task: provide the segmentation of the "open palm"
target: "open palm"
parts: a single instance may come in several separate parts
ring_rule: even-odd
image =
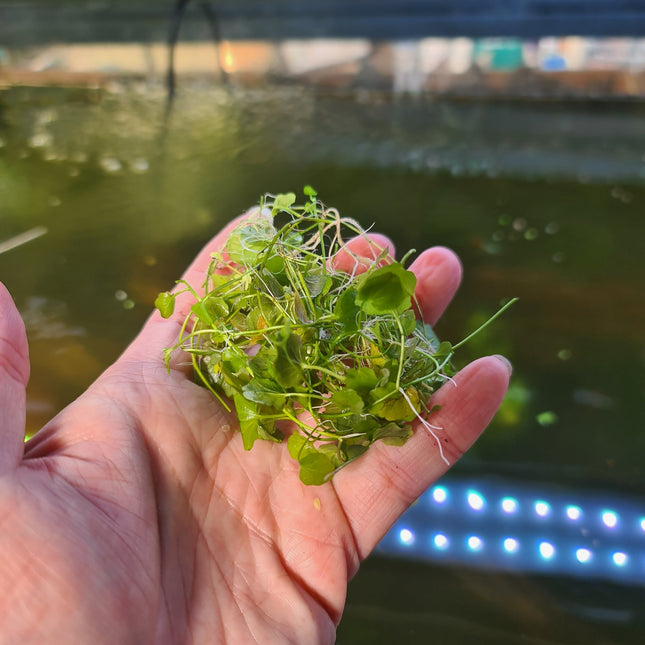
[[[190,305],[178,298],[179,312],[167,321],[154,313],[129,348],[89,389],[23,446],[26,383],[29,371],[24,327],[7,291],[0,285],[0,586],[0,643],[233,643],[332,643],[343,609],[348,581],[381,537],[410,503],[446,470],[435,440],[421,426],[402,448],[378,444],[322,487],[305,487],[298,479],[298,466],[281,443],[257,442],[251,452],[244,452],[235,419],[207,391],[192,382],[187,368],[176,361],[168,374],[162,359],[162,349],[175,341],[182,312]],[[434,396],[443,408],[433,417],[446,457],[453,464],[480,434],[496,410],[508,385],[509,371],[504,361],[490,356],[470,364]],[[460,261],[447,249],[433,248],[420,255],[411,268],[417,275],[416,293],[426,321],[434,323],[452,298],[461,277]],[[212,250],[222,247],[230,225],[203,250],[184,276],[191,284],[201,284]]]

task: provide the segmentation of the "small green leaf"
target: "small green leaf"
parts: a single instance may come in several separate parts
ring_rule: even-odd
[[[242,392],[247,399],[256,403],[266,405],[276,409],[282,409],[286,402],[285,390],[273,380],[255,377],[242,387]]]
[[[351,434],[360,434],[365,436],[346,439],[345,437],[343,441],[348,441],[352,443],[362,443],[370,440],[373,432],[381,426],[381,422],[373,414],[361,414],[360,416],[352,417],[352,421]]]
[[[229,308],[226,302],[223,298],[210,295],[201,300],[204,306],[213,320],[226,317],[229,313]]]
[[[277,358],[277,351],[275,347],[270,345],[266,345],[261,347],[256,355],[249,362],[249,367],[255,377],[272,378],[274,373],[275,366],[275,362]]]
[[[244,446],[245,450],[250,450],[254,444],[255,440],[259,438],[259,424],[258,407],[256,403],[250,401],[240,394],[236,394],[233,398],[238,418]]]
[[[307,288],[309,298],[314,298],[321,294],[327,283],[328,277],[322,266],[313,266],[308,268],[304,276],[305,283]]]
[[[299,335],[290,331],[289,327],[286,326],[282,328],[280,335],[282,342],[279,343],[279,346],[284,348],[290,360],[298,364],[302,359],[302,340]]]
[[[312,186],[308,185],[306,185],[303,190],[304,194],[310,198],[311,200],[315,202],[318,193],[317,192]]]
[[[261,439],[278,443],[282,442],[284,438],[282,433],[277,428],[274,419],[260,419],[258,426],[258,438]]]
[[[382,367],[377,373],[378,380],[377,385],[378,388],[386,387],[390,381],[391,376],[390,371],[387,367]],[[391,383],[391,391],[395,389],[394,383]],[[372,396],[373,401],[380,397],[378,396]]]
[[[348,388],[336,391],[332,394],[330,399],[331,403],[326,407],[326,413],[332,413],[349,414],[347,413],[359,414],[363,411],[364,403],[360,395],[355,390]]]
[[[206,325],[210,327],[214,327],[214,322],[210,312],[206,306],[205,307],[204,301],[200,300],[191,306],[191,312],[197,317],[199,321]]]
[[[259,291],[266,293],[278,300],[284,296],[284,290],[279,281],[269,270],[263,270],[257,279],[257,286]]]
[[[283,233],[280,237],[280,247],[286,247],[286,249],[299,249],[302,245],[304,240],[303,236],[301,232],[297,230],[289,230]]]
[[[293,293],[293,312],[297,320],[301,323],[307,324],[312,322],[308,316],[302,299],[298,293]]]
[[[264,265],[267,271],[274,275],[281,278],[284,273],[285,265],[284,260],[277,252],[273,252],[266,255],[264,259]]]
[[[356,304],[369,315],[380,315],[388,313],[401,313],[411,307],[411,299],[416,283],[416,276],[412,272],[405,269],[398,263],[393,263],[371,271],[367,272],[360,276],[357,286]]]
[[[317,451],[313,452],[308,452],[299,459],[300,467],[300,480],[307,485],[321,485],[328,481],[336,468],[330,456]]]
[[[228,347],[221,352],[221,367],[234,376],[239,376],[240,374],[247,373],[247,364],[248,358],[240,349],[232,347]]]
[[[303,380],[302,370],[299,366],[301,359],[302,340],[297,334],[289,332],[288,328],[284,328],[281,334],[281,340],[276,343],[277,349],[274,378],[285,388],[290,388],[300,385]]]
[[[261,329],[265,327],[275,325],[282,317],[280,310],[276,305],[272,296],[262,293],[258,291],[255,298],[251,302],[251,310],[248,315],[247,329]]]
[[[368,449],[369,445],[357,444],[346,444],[343,446],[344,460],[346,462],[350,462],[364,454]]]
[[[354,434],[357,425],[361,419],[361,415],[348,413],[344,415],[335,406],[331,406],[327,400],[327,408],[325,412],[320,413],[320,418],[330,421],[333,433],[341,437]]]
[[[379,416],[390,421],[411,421],[416,418],[416,414],[405,399],[403,396],[396,398],[392,398],[385,402],[379,411]]]
[[[405,335],[407,336],[411,335],[414,331],[417,323],[413,309],[408,309],[399,316],[399,320],[403,329]]]
[[[273,211],[289,209],[296,201],[296,195],[291,192],[284,194],[278,194],[275,198],[273,205]]]
[[[239,331],[246,331],[248,322],[247,316],[243,312],[238,311],[228,319],[231,326],[235,329]]]
[[[342,324],[346,331],[350,332],[358,329],[358,322],[360,310],[356,303],[356,290],[352,288],[348,288],[337,299],[334,309],[334,314]]]
[[[372,369],[365,367],[361,367],[354,369],[349,369],[346,373],[346,386],[356,391],[363,397],[364,397],[373,389],[377,386],[378,378]]]
[[[438,337],[431,326],[427,323],[423,324],[419,323],[422,328],[424,336],[430,341],[430,345],[436,350],[438,349],[441,343],[440,339]]]
[[[435,358],[439,360],[440,359],[447,358],[451,354],[453,350],[452,345],[449,341],[442,341],[440,344],[438,349],[434,355]]]
[[[384,387],[373,390],[370,396],[380,398],[389,397],[373,406],[370,411],[380,417],[389,421],[411,421],[416,418],[415,410],[419,409],[419,396],[415,387],[407,387],[406,394],[415,409],[411,408],[405,397],[398,393],[393,383],[389,383]]]
[[[401,426],[393,422],[392,422],[376,430],[373,434],[373,440],[380,440],[387,445],[402,446],[413,434],[412,426],[408,424]]]
[[[246,221],[231,232],[226,243],[226,250],[231,260],[242,265],[249,266],[255,266],[260,260],[260,255],[268,248],[275,236],[276,232],[271,221],[267,219],[258,219],[260,218]]]
[[[167,291],[158,294],[157,298],[155,299],[154,306],[158,309],[160,313],[163,318],[168,318],[172,315],[174,311],[175,301],[175,294]]]
[[[303,456],[309,452],[315,452],[316,450],[312,442],[302,435],[295,432],[290,435],[287,441],[287,446],[290,456],[294,459],[298,460]]]

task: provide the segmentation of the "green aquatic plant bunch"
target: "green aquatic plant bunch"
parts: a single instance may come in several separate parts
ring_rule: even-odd
[[[196,380],[208,388],[229,412],[234,404],[245,449],[250,450],[257,439],[282,442],[286,434],[289,454],[299,462],[300,479],[306,484],[320,485],[329,480],[335,472],[366,452],[375,441],[401,446],[412,434],[411,422],[418,420],[434,437],[436,428],[428,420],[434,410],[429,404],[430,395],[454,375],[451,359],[458,345],[439,341],[430,326],[421,320],[414,294],[417,277],[404,266],[411,252],[398,262],[375,243],[358,223],[323,205],[311,187],[305,187],[306,203],[297,206],[294,193],[263,197],[256,214],[245,218],[230,234],[223,249],[213,254],[201,295],[189,284],[181,280],[182,290],[160,293],[155,304],[164,318],[173,314],[176,295],[189,291],[195,298],[174,346],[164,350],[167,366],[174,351],[182,350],[190,356]],[[354,254],[347,240],[361,236],[370,250],[371,259]]]

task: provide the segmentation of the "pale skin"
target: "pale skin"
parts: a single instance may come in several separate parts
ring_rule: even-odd
[[[307,488],[298,480],[298,468],[284,445],[257,441],[252,451],[245,453],[239,433],[234,432],[235,419],[203,388],[192,382],[189,368],[176,356],[169,374],[163,362],[162,349],[173,344],[189,300],[180,295],[176,314],[166,321],[154,312],[132,344],[86,391],[24,445],[25,389],[29,374],[28,351],[23,323],[6,288],[0,288],[0,643],[133,644],[332,644],[343,611],[348,583],[362,561],[409,504],[448,469],[433,438],[420,424],[403,448],[375,444],[367,454],[338,473],[329,484]],[[504,396],[510,375],[508,363],[492,355],[471,363],[434,395],[433,402],[443,407],[431,418],[448,460],[453,465],[485,429]],[[437,246],[420,254],[410,267],[417,276],[416,294],[426,322],[435,323],[454,295],[461,278],[461,263],[451,251]],[[183,276],[191,285],[201,284],[213,250],[222,246],[231,224],[207,245]],[[354,253],[365,253],[364,240],[351,243]],[[388,239],[374,234],[373,239],[395,251]]]

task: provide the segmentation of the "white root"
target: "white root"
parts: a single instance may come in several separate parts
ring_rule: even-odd
[[[404,397],[410,408],[421,422],[425,428],[437,443],[441,459],[450,467],[450,463],[444,455],[443,448],[439,439],[434,430],[441,430],[442,428],[432,425],[420,415],[403,389],[400,386],[399,390],[403,397]]]

